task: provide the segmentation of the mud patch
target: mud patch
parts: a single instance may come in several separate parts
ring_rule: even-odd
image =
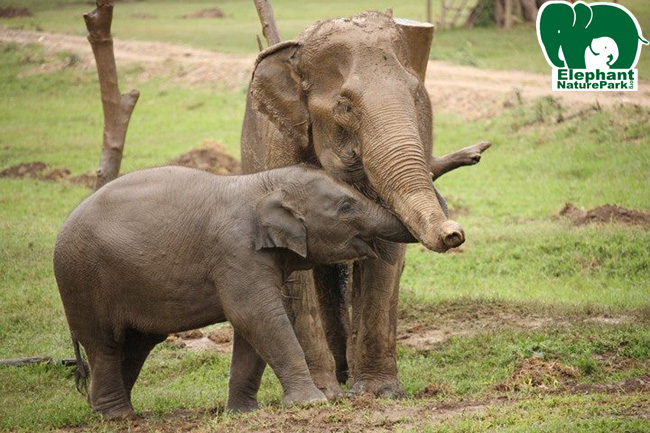
[[[445,342],[450,338],[457,336],[465,335],[469,334],[469,331],[456,331],[456,332],[445,329],[427,328],[417,322],[404,329],[397,337],[398,344],[405,346],[410,347],[419,351],[427,351],[439,344]]]
[[[629,209],[614,205],[605,205],[586,211],[577,207],[571,203],[566,203],[564,207],[560,212],[559,215],[570,219],[575,225],[579,226],[589,224],[600,224],[617,223],[629,225],[640,225],[644,227],[650,227],[650,211]]]
[[[569,391],[573,393],[645,393],[650,392],[650,374],[646,374],[641,376],[620,381],[615,383],[603,384],[579,384],[571,387]]]
[[[428,385],[423,389],[416,393],[414,396],[417,399],[423,399],[430,398],[442,395],[448,394],[450,390],[448,385],[444,383],[440,382],[436,382]]]
[[[207,9],[203,9],[190,14],[182,15],[181,18],[186,19],[192,19],[213,18],[221,18],[226,17],[224,13],[221,9],[217,8],[209,8]]]
[[[198,329],[170,334],[164,342],[170,346],[179,349],[198,350],[198,351],[209,350],[224,353],[232,353],[233,328],[229,326],[225,326],[209,331]]]
[[[564,386],[566,382],[573,380],[579,376],[579,372],[576,368],[554,361],[548,361],[540,357],[533,357],[525,359],[517,364],[515,370],[509,379],[503,383],[499,384],[495,387],[497,391],[507,392],[512,391],[519,391],[531,389],[552,389]]]
[[[95,186],[95,175],[85,174],[78,176],[72,176],[70,172],[67,168],[53,168],[42,162],[38,161],[37,162],[23,163],[8,168],[0,172],[0,178],[25,179],[23,178],[54,182],[67,181],[71,183],[84,185],[91,188]]]
[[[6,8],[0,8],[0,18],[9,18],[28,17],[32,17],[33,13],[29,9],[24,7],[22,8],[16,8],[8,7]]]
[[[231,156],[216,142],[206,141],[201,148],[195,149],[168,162],[165,166],[181,166],[194,168],[220,175],[232,175],[241,173],[241,166],[238,160]],[[89,188],[94,188],[96,183],[96,173],[87,173],[73,176],[68,168],[53,168],[41,161],[22,163],[0,171],[0,178],[29,179],[56,182],[66,181],[75,184],[83,185]]]
[[[194,149],[187,153],[173,160],[169,161],[166,165],[190,167],[220,175],[231,175],[241,173],[241,166],[238,160],[227,153],[222,146],[215,142],[211,141],[206,141],[201,148]]]
[[[158,18],[158,16],[148,13],[135,13],[130,15],[131,18],[139,19],[143,20],[156,19]]]

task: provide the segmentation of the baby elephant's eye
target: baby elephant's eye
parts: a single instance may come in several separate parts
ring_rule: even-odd
[[[353,207],[351,203],[347,201],[346,201],[342,203],[339,209],[341,213],[343,213],[347,214],[352,212],[353,211]]]

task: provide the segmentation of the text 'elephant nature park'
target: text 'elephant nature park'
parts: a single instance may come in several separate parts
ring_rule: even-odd
[[[540,45],[548,63],[553,69],[552,82],[554,91],[638,91],[638,72],[636,68],[643,45],[648,45],[648,41],[644,39],[639,23],[635,16],[623,6],[613,3],[595,3],[587,4],[581,1],[571,4],[565,1],[551,1],[544,4],[539,12],[537,20],[537,34]]]

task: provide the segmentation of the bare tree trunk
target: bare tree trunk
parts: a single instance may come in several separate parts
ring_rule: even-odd
[[[431,0],[426,0],[426,19],[428,23],[431,23],[432,21]]]
[[[281,42],[281,39],[270,1],[271,0],[254,0],[255,5],[262,25],[263,34],[269,46],[271,46]]]
[[[450,23],[451,27],[455,27],[458,20],[459,20],[466,5],[468,0],[462,0],[456,10],[456,13],[452,19]]]
[[[512,0],[504,0],[504,28],[508,29],[512,27]]]
[[[497,26],[499,27],[503,27],[504,23],[504,5],[503,0],[494,0],[494,20]]]
[[[538,12],[538,8],[535,0],[521,0],[521,5],[522,13],[524,20],[530,22],[536,22]]]
[[[437,25],[440,29],[444,29],[446,26],[446,17],[447,11],[449,7],[448,2],[448,0],[442,0],[441,5],[441,12],[439,17],[437,21]]]
[[[103,145],[100,164],[97,174],[96,189],[116,178],[119,173],[126,134],[131,115],[139,97],[139,91],[134,90],[122,95],[119,90],[111,30],[113,10],[113,0],[97,0],[96,7],[92,12],[83,15],[88,32],[88,39],[91,45],[97,66],[104,117]]]

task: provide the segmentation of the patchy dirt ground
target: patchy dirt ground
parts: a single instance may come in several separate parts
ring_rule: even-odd
[[[241,166],[238,160],[227,153],[219,143],[207,140],[200,148],[194,149],[163,165],[190,167],[221,175],[241,174]],[[28,178],[54,182],[67,181],[72,183],[85,185],[89,188],[94,188],[96,181],[96,173],[87,173],[73,176],[67,168],[53,168],[42,162],[36,162],[22,163],[8,168],[0,172],[0,178]]]
[[[618,223],[629,225],[639,225],[645,227],[650,227],[650,211],[629,209],[615,205],[609,204],[591,209],[586,211],[577,207],[571,203],[566,203],[564,207],[558,215],[569,218],[575,225],[597,224]]]
[[[10,7],[0,8],[0,18],[7,18],[26,17],[30,17],[34,15],[31,10],[25,7],[18,8]]]
[[[46,181],[68,181],[72,183],[76,183],[85,185],[89,187],[94,187],[95,181],[95,175],[85,174],[77,176],[72,176],[70,172],[67,168],[53,168],[42,162],[38,161],[36,162],[22,163],[8,168],[0,172],[0,178],[28,178]]]
[[[241,164],[237,159],[228,154],[220,144],[212,141],[205,141],[202,147],[193,150],[173,160],[169,161],[166,165],[175,165],[194,168],[210,172],[221,175],[229,175],[241,173]]]
[[[221,9],[217,8],[209,8],[207,9],[203,9],[190,14],[182,15],[181,18],[188,19],[214,18],[221,18],[226,17],[224,13]]]
[[[470,119],[494,115],[520,100],[527,100],[552,95],[571,111],[595,105],[610,106],[621,104],[632,104],[650,107],[650,81],[640,81],[638,92],[551,92],[551,73],[542,75],[518,71],[495,71],[455,65],[439,61],[430,61],[426,79],[426,86],[432,97],[434,110],[452,112]],[[186,84],[208,83],[222,85],[230,89],[240,89],[248,83],[256,55],[225,54],[167,43],[115,40],[115,53],[118,64],[138,63],[144,66],[143,79],[156,75],[170,76],[178,82]],[[0,26],[0,42],[31,43],[39,43],[49,51],[70,51],[78,55],[85,67],[94,68],[91,50],[85,37],[23,30],[12,30]]]

